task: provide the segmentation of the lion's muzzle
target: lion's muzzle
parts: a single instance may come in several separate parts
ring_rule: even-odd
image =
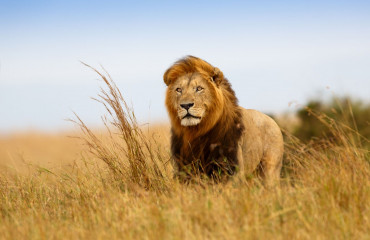
[[[194,103],[187,103],[185,104],[180,104],[180,108],[178,110],[178,115],[181,121],[181,125],[184,126],[194,126],[199,124],[201,120],[203,113],[202,109],[197,108],[193,107],[194,105]]]

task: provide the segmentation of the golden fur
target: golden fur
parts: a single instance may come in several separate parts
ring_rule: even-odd
[[[253,110],[247,110],[240,107],[230,84],[221,71],[203,60],[192,56],[187,56],[173,64],[164,74],[164,81],[167,85],[166,104],[172,127],[171,149],[178,176],[182,174],[188,177],[196,173],[202,173],[211,177],[228,176],[238,171],[243,174],[253,172],[259,164],[263,169],[264,175],[269,183],[276,182],[279,178],[283,149],[283,143],[280,130],[274,121],[265,115]]]

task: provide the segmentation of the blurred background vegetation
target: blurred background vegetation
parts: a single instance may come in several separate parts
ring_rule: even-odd
[[[303,142],[307,143],[322,139],[329,139],[333,141],[339,140],[335,135],[336,129],[339,125],[349,133],[355,133],[356,137],[356,141],[358,141],[365,146],[370,146],[369,142],[370,134],[370,103],[360,100],[356,100],[352,97],[334,97],[329,100],[315,99],[310,100],[302,107],[297,110],[294,114],[288,115],[284,115],[279,117],[273,116],[276,121],[278,122],[282,129],[287,131]]]
[[[354,100],[348,97],[344,97],[340,98],[332,98],[329,102],[313,100],[309,101],[306,105],[297,112],[296,115],[300,123],[294,130],[293,134],[303,141],[308,141],[314,138],[320,138],[325,137],[332,138],[334,137],[331,131],[327,126],[331,125],[331,121],[334,120],[338,123],[348,127],[350,129],[356,130],[364,138],[369,139],[370,135],[370,104],[359,100]]]

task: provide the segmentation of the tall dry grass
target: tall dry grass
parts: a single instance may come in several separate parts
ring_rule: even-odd
[[[126,186],[132,186],[150,190],[162,191],[166,189],[166,183],[169,177],[166,165],[169,163],[169,156],[165,156],[162,150],[155,140],[155,138],[150,138],[144,134],[143,130],[138,123],[133,110],[128,105],[124,99],[120,91],[109,75],[106,76],[90,66],[86,64],[85,65],[93,70],[99,75],[106,85],[107,90],[101,88],[101,93],[95,100],[104,105],[109,115],[103,118],[104,124],[109,135],[109,139],[105,139],[104,142],[95,135],[76,114],[77,121],[71,120],[79,126],[84,134],[82,138],[93,155],[104,162],[109,168],[113,176]],[[109,141],[110,145],[105,144]]]
[[[97,100],[106,106],[108,116],[103,118],[107,134],[101,135],[89,129],[79,117],[75,121],[82,130],[81,140],[87,147],[88,152],[67,171],[56,172],[45,168],[37,167],[38,171],[28,175],[16,174],[1,174],[0,179],[0,238],[11,239],[229,239],[370,239],[370,166],[369,149],[366,148],[368,140],[359,137],[356,132],[339,122],[319,113],[315,113],[333,133],[334,139],[318,139],[306,145],[286,131],[286,153],[281,186],[275,189],[265,190],[258,181],[232,182],[228,184],[210,184],[204,183],[185,185],[180,184],[171,177],[171,166],[169,162],[168,133],[147,132],[145,126],[140,126],[136,120],[134,113],[126,103],[117,87],[109,77],[95,70],[107,85]]]

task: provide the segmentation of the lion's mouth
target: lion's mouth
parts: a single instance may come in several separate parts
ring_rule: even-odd
[[[190,118],[201,119],[201,117],[199,117],[192,115],[189,113],[188,113],[181,119]]]

